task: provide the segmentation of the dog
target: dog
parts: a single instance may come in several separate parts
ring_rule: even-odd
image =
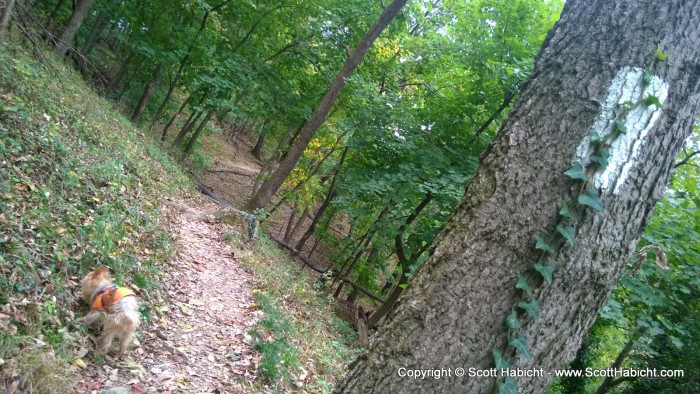
[[[83,319],[83,323],[90,325],[105,315],[104,325],[100,339],[99,352],[104,353],[108,352],[115,337],[119,339],[120,345],[120,353],[125,354],[133,340],[136,331],[140,323],[139,303],[134,292],[129,289],[115,285],[109,277],[109,267],[101,266],[88,274],[81,282],[83,300],[92,307],[90,311]]]

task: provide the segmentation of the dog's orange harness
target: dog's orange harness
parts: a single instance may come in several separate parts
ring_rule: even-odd
[[[96,310],[101,311],[110,309],[113,304],[117,302],[121,299],[125,297],[132,296],[137,296],[131,289],[115,286],[107,286],[98,293],[93,302],[92,308]]]

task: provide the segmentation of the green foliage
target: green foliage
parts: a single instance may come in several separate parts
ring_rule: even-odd
[[[535,235],[536,245],[536,249],[538,249],[550,254],[554,254],[556,252],[555,251],[542,236],[538,235],[536,237]]]
[[[585,181],[587,181],[589,178],[582,163],[578,161],[575,161],[570,169],[565,172],[564,174],[573,179],[579,179]]]
[[[511,309],[511,313],[507,316],[506,320],[506,324],[509,329],[515,329],[520,328],[520,323],[518,319],[517,313],[515,309]]]
[[[510,368],[511,364],[509,363],[498,349],[492,349],[492,353],[494,357],[495,361],[495,365],[497,369]]]
[[[506,377],[503,383],[499,383],[499,393],[502,394],[517,394],[518,392],[517,382],[514,378],[510,377]]]
[[[539,302],[536,300],[532,300],[528,302],[522,301],[518,304],[519,308],[527,312],[528,315],[534,319],[537,319],[539,315]]]
[[[516,349],[519,353],[528,359],[532,359],[532,355],[530,351],[527,343],[527,339],[523,337],[514,337],[509,340],[509,344],[512,348]]]
[[[574,244],[575,228],[571,226],[564,226],[560,224],[556,226],[556,231],[565,238],[566,242],[571,246]]]
[[[532,290],[528,283],[527,278],[521,275],[518,276],[518,281],[515,287],[521,289],[527,293],[527,295],[532,295]]]
[[[549,263],[543,264],[538,263],[534,265],[535,270],[540,273],[545,280],[550,284],[552,283],[552,276],[555,269],[555,265]]]
[[[578,195],[578,202],[582,205],[584,205],[592,208],[601,213],[604,209],[604,207],[597,190],[593,188],[587,190],[585,194]]]

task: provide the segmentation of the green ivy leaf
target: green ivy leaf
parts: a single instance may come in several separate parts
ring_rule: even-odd
[[[494,357],[495,363],[496,368],[500,369],[505,368],[509,368],[512,366],[511,365],[505,358],[499,350],[494,348],[492,351]]]
[[[604,207],[601,201],[597,189],[591,188],[585,194],[579,195],[578,200],[580,204],[588,206],[595,209],[600,212],[604,210]]]
[[[511,308],[511,312],[506,318],[506,326],[510,329],[516,329],[520,328],[520,323],[517,316],[517,313],[514,308]]]
[[[573,179],[578,179],[582,180],[587,181],[589,178],[582,163],[578,161],[575,161],[570,169],[563,174]]]
[[[522,337],[514,337],[509,340],[509,345],[515,349],[521,354],[528,359],[532,359],[532,355],[527,344],[526,338]]]
[[[644,69],[642,77],[642,82],[644,86],[649,86],[651,82],[652,78],[653,75],[649,69]]]
[[[534,319],[538,319],[538,313],[539,303],[537,300],[533,300],[529,302],[521,301],[518,305],[518,307],[526,311],[528,315]]]
[[[609,149],[605,148],[606,149],[601,149],[597,154],[591,155],[590,160],[595,163],[601,168],[605,168],[609,164],[608,160],[610,156]]]
[[[660,101],[658,97],[653,95],[649,95],[645,98],[644,105],[649,106],[653,105],[657,107],[658,108],[663,108],[663,106]]]
[[[625,134],[627,131],[627,127],[624,121],[620,119],[616,119],[614,123],[614,131],[619,134]]]
[[[532,290],[530,286],[529,286],[525,277],[521,275],[518,276],[518,281],[515,287],[523,290],[529,295],[533,294],[532,293]]]
[[[574,214],[571,212],[568,206],[567,202],[563,202],[563,205],[559,213],[560,215],[568,218],[573,219],[575,218]]]
[[[510,377],[506,377],[504,381],[500,383],[499,384],[499,394],[518,394],[518,391],[517,382],[514,378]]]
[[[597,131],[593,131],[591,132],[590,141],[590,145],[593,146],[594,146],[602,140],[602,138],[599,133],[595,132]]]
[[[660,46],[661,45],[657,45],[656,54],[656,56],[655,54],[657,60],[664,60],[668,58],[669,56],[669,55],[663,52]]]
[[[555,269],[554,265],[549,263],[541,264],[538,263],[534,265],[535,270],[537,270],[543,277],[547,282],[549,284],[553,283],[552,282],[553,277],[552,275]]]
[[[535,237],[536,241],[536,249],[539,249],[551,254],[555,254],[555,250],[550,246],[546,242],[543,237],[539,235]]]
[[[556,226],[556,231],[560,233],[566,240],[569,245],[573,247],[574,242],[575,228],[571,226],[564,226],[560,224]]]

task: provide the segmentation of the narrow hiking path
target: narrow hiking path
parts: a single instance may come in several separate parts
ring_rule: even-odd
[[[102,363],[89,356],[83,377],[76,387],[79,392],[112,393],[206,393],[227,392],[246,393],[255,378],[259,357],[253,348],[248,331],[263,313],[252,309],[254,302],[252,293],[253,277],[240,267],[230,247],[222,237],[224,225],[201,214],[217,207],[208,204],[189,202],[188,206],[178,203],[168,204],[164,207],[175,244],[176,256],[163,269],[161,279],[164,283],[161,295],[149,299],[153,304],[151,319],[140,327],[140,346],[132,347],[127,355],[120,357],[107,355]]]

